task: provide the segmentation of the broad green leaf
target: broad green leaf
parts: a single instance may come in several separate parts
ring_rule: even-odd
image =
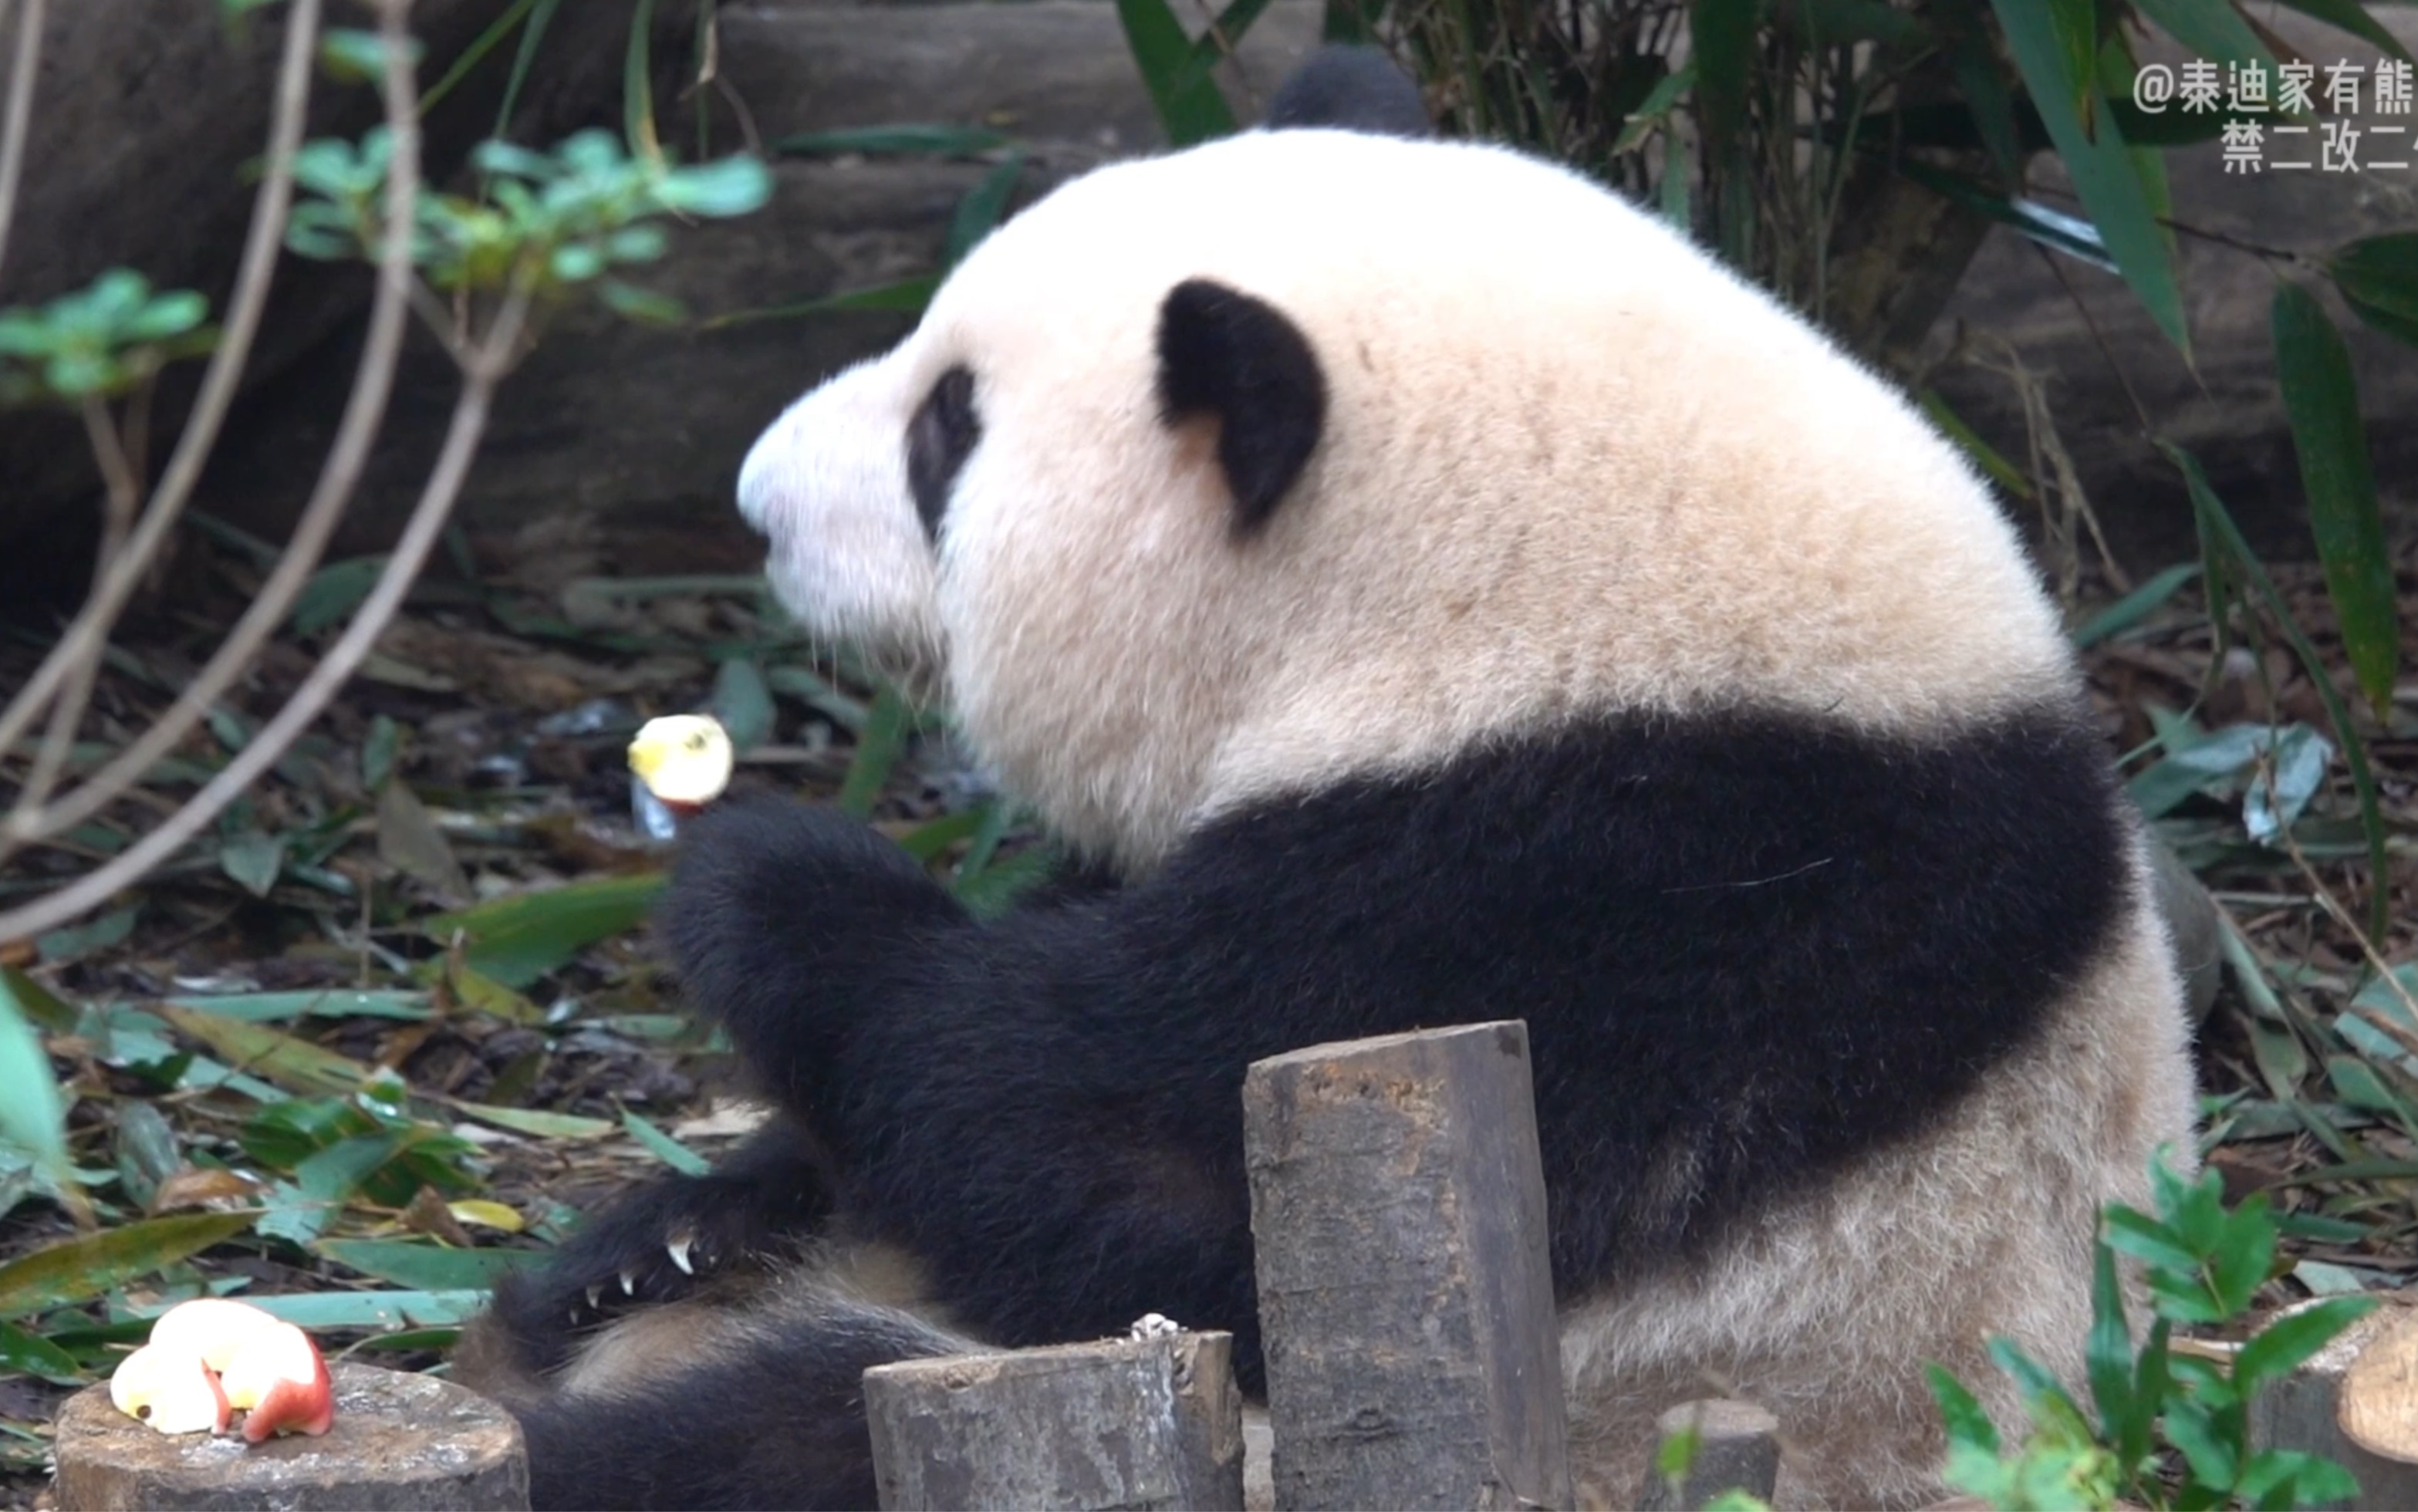
[[[2326,269],[2354,313],[2374,329],[2418,345],[2418,232],[2403,232],[2357,240],[2338,250],[2329,261]]]
[[[2134,0],[2135,5],[2154,23],[2200,56],[2223,64],[2246,64],[2254,61],[2269,70],[2276,65],[2273,57],[2229,0]]]
[[[2114,1251],[2104,1243],[2094,1246],[2093,1322],[2087,1340],[2086,1360],[2089,1383],[2099,1413],[2103,1440],[2118,1446],[2127,1464],[2138,1459],[2157,1409],[2157,1402],[2137,1402],[2133,1394],[2134,1352],[2115,1268]]]
[[[222,844],[219,855],[221,870],[256,897],[266,897],[282,873],[285,858],[285,842],[283,836],[268,834],[255,829],[238,833]]]
[[[1062,858],[1052,846],[1034,845],[985,867],[972,878],[961,878],[955,889],[956,897],[978,919],[992,919],[1007,912],[1022,895],[1046,881],[1058,867]]]
[[[504,1274],[545,1258],[542,1251],[460,1248],[403,1241],[334,1239],[323,1241],[315,1246],[319,1253],[363,1275],[404,1288],[438,1291],[491,1289]]]
[[[650,1121],[635,1113],[625,1109],[622,1115],[622,1125],[628,1133],[651,1153],[683,1176],[703,1176],[712,1169],[712,1161],[688,1149]]]
[[[685,214],[714,219],[727,219],[753,213],[770,201],[773,185],[771,173],[760,160],[742,154],[697,166],[670,170],[655,187],[655,198],[667,207]]]
[[[2315,1354],[2345,1328],[2376,1308],[2374,1298],[2338,1297],[2318,1303],[2278,1318],[2243,1345],[2233,1361],[2233,1380],[2245,1398],[2264,1384],[2280,1380]]]
[[[2359,0],[2280,0],[2286,6],[2364,39],[2394,57],[2405,62],[2412,62],[2412,55],[2394,33],[2382,25]]]
[[[74,1007],[57,997],[34,979],[16,967],[0,965],[0,1002],[11,1001],[29,1022],[40,1030],[62,1034],[73,1032],[78,1027],[80,1016]]]
[[[474,1011],[525,1026],[537,1026],[545,1022],[545,1011],[525,996],[506,986],[460,960],[447,959],[438,975],[459,1003]]]
[[[1993,0],[1993,5],[2028,88],[2096,230],[2123,277],[2160,328],[2188,359],[2190,344],[2169,241],[2155,220],[2150,193],[2113,118],[2101,111],[2089,121],[2082,112],[2099,99],[2093,82],[2097,48],[2090,0]]]
[[[587,945],[636,926],[661,892],[666,879],[659,873],[576,881],[556,889],[503,898],[457,912],[436,915],[423,921],[424,933],[441,944],[450,944],[457,933],[466,937],[466,958],[474,969],[508,987],[522,988],[569,962]]]
[[[2328,315],[2312,294],[2295,282],[2280,282],[2270,312],[2279,378],[2309,506],[2313,534],[2353,674],[2380,717],[2389,709],[2397,669],[2398,639],[2395,582],[2349,355]]]
[[[29,1006],[19,1001],[12,972],[0,977],[0,1138],[28,1153],[54,1179],[65,1176],[71,1165],[65,1137],[67,1106]]]
[[[244,1300],[280,1319],[307,1329],[388,1329],[460,1324],[479,1313],[489,1297],[485,1290],[463,1291],[372,1291],[247,1296]],[[145,1310],[154,1316],[164,1307]]]
[[[113,1145],[120,1184],[128,1199],[139,1207],[150,1209],[160,1184],[185,1164],[176,1133],[165,1117],[150,1102],[123,1098],[116,1104]]]
[[[350,1095],[372,1075],[372,1067],[268,1026],[163,1002],[157,1011],[179,1031],[204,1043],[226,1061],[289,1090],[311,1095]]]
[[[2239,1464],[2239,1440],[2218,1426],[2210,1408],[2192,1398],[2170,1400],[2164,1421],[2168,1439],[2182,1455],[2192,1474],[2203,1485],[2222,1491],[2232,1487]]]
[[[142,907],[139,903],[97,917],[84,924],[48,931],[36,938],[37,953],[45,964],[63,964],[75,961],[123,943],[130,937]]]
[[[982,828],[990,810],[984,807],[974,807],[941,816],[896,837],[896,844],[918,861],[929,862],[958,842],[972,839]]]
[[[774,153],[789,156],[813,156],[852,154],[871,156],[891,155],[977,156],[1007,146],[1009,139],[997,131],[941,124],[912,123],[800,133],[778,138],[772,145]]]
[[[1166,0],[1117,0],[1117,11],[1132,57],[1139,68],[1171,147],[1184,147],[1233,132],[1236,123],[1214,79],[1197,71],[1193,59],[1193,43]]]
[[[387,50],[381,35],[375,31],[346,28],[329,28],[320,37],[321,61],[330,74],[340,79],[358,82],[378,80],[386,67]],[[405,41],[406,59],[416,65],[425,50],[416,38]]]
[[[2197,1254],[2165,1224],[2120,1204],[2113,1204],[2102,1215],[2107,1245],[2151,1266],[2185,1273],[2196,1270]]]
[[[140,1279],[249,1229],[259,1215],[256,1212],[192,1214],[136,1221],[55,1243],[0,1265],[0,1318],[16,1318],[59,1306],[84,1303],[130,1280]]]

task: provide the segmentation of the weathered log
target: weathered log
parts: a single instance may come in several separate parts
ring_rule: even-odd
[[[1758,1405],[1733,1399],[1706,1399],[1682,1404],[1664,1413],[1657,1421],[1658,1443],[1667,1445],[1675,1439],[1692,1432],[1696,1440],[1685,1472],[1675,1479],[1649,1467],[1635,1504],[1644,1512],[1696,1512],[1725,1492],[1741,1489],[1768,1502],[1773,1495],[1781,1454],[1777,1418]]]
[[[2395,1494],[2418,1505],[2418,1315],[2403,1307],[2382,1314],[2393,1321],[2365,1345],[2346,1373],[2339,1391],[2336,1418],[2343,1434],[2353,1445],[2397,1467]]]
[[[874,1367],[865,1376],[865,1397],[880,1505],[895,1512],[985,1506],[1120,1509],[1190,1507],[1221,1512],[1243,1507],[1242,1401],[1232,1373],[1231,1334],[1182,1333],[1151,1337],[913,1361]]]
[[[274,1507],[283,1512],[517,1512],[529,1506],[527,1457],[519,1426],[504,1409],[464,1387],[436,1377],[337,1361],[329,1367],[338,1405],[330,1431],[320,1437],[284,1437],[250,1446],[239,1438],[161,1434],[113,1407],[106,1382],[81,1391],[62,1407],[55,1424],[56,1495],[60,1512],[194,1512]]]
[[[1292,1508],[1568,1506],[1571,1500],[1545,1210],[1524,1025],[1512,1020],[1316,1047],[1254,1063],[1245,1082],[1245,1109],[1259,1297],[1266,1353],[1277,1505]]]

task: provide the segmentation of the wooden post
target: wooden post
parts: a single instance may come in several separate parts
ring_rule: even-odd
[[[1314,1047],[1254,1063],[1243,1092],[1260,1309],[1265,1342],[1277,1506],[1284,1508],[1569,1506],[1572,1502],[1542,1179],[1523,1023],[1504,1021]]]
[[[1650,1466],[1635,1504],[1644,1512],[1696,1512],[1725,1492],[1740,1489],[1768,1503],[1772,1497],[1781,1458],[1777,1418],[1752,1403],[1728,1399],[1707,1399],[1685,1403],[1663,1413],[1657,1421],[1658,1444],[1692,1432],[1697,1440],[1686,1472],[1675,1482]]]
[[[1232,1372],[1232,1335],[1206,1332],[904,1362],[866,1370],[865,1395],[880,1504],[890,1512],[923,1512],[981,1506],[1074,1508],[1084,1512],[1170,1507],[1237,1512],[1243,1506],[1241,1401]]]
[[[304,1512],[378,1507],[389,1512],[525,1512],[529,1505],[527,1458],[519,1427],[504,1409],[467,1389],[438,1378],[338,1361],[329,1366],[337,1405],[333,1425],[324,1437],[284,1436],[256,1445],[204,1433],[162,1435],[114,1407],[106,1382],[76,1394],[59,1411],[55,1425],[56,1496],[60,1512],[197,1512],[268,1507]]]

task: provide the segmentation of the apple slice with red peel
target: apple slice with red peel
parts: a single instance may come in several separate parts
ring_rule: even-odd
[[[247,1412],[241,1431],[248,1442],[257,1443],[288,1429],[314,1436],[328,1432],[335,1411],[331,1383],[325,1361],[310,1336],[299,1328],[283,1321],[245,1336],[221,1372],[220,1382],[229,1408]]]
[[[231,1410],[218,1377],[196,1353],[187,1349],[146,1346],[132,1352],[114,1368],[109,1384],[112,1404],[161,1433],[226,1432]]]

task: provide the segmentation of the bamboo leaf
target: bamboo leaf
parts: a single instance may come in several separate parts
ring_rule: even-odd
[[[405,1288],[436,1291],[491,1289],[501,1276],[514,1269],[544,1258],[541,1251],[449,1248],[430,1244],[388,1240],[324,1240],[315,1246],[319,1253],[357,1272]]]
[[[12,971],[0,978],[0,1141],[11,1143],[34,1156],[42,1168],[55,1178],[69,1171],[70,1162],[65,1137],[66,1103],[52,1067],[31,1005],[20,1001]]]
[[[2093,224],[2118,268],[2158,326],[2188,359],[2191,347],[2170,244],[2154,217],[2150,190],[2110,114],[2094,109],[2100,99],[2093,84],[2097,50],[2091,0],[1992,0],[2024,81]]]
[[[1194,72],[1192,41],[1165,0],[1117,0],[1117,11],[1131,54],[1139,68],[1171,147],[1182,147],[1231,133],[1236,129],[1233,116],[1213,78]]]
[[[2407,62],[2413,61],[2411,53],[2394,34],[2374,18],[2359,0],[2280,0],[2286,7],[2310,16],[2367,41],[2395,58]]]
[[[2371,328],[2412,344],[2418,344],[2418,232],[2406,232],[2361,239],[2337,250],[2326,269],[2353,313]]]
[[[2200,56],[2223,64],[2257,64],[2272,70],[2276,61],[2229,0],[2135,0],[2135,5],[2150,21]]]
[[[636,926],[662,890],[666,879],[659,873],[576,881],[559,888],[496,900],[465,910],[434,916],[422,924],[427,935],[441,943],[450,943],[457,933],[467,937],[466,958],[474,969],[507,987],[521,988],[571,961],[587,945]]]
[[[163,1002],[157,1011],[181,1032],[201,1041],[230,1064],[253,1073],[283,1089],[311,1095],[350,1095],[371,1076],[371,1068],[360,1061],[267,1026]]]
[[[249,1229],[259,1214],[253,1212],[183,1214],[128,1223],[47,1245],[0,1266],[0,1317],[17,1317],[90,1300],[117,1286],[150,1275]]]
[[[701,1177],[712,1169],[711,1161],[688,1149],[650,1121],[635,1113],[625,1109],[622,1118],[623,1128],[643,1147],[682,1175]]]
[[[2398,635],[2395,581],[2349,352],[2328,315],[2309,290],[2288,280],[2278,285],[2272,307],[2272,327],[2283,395],[2310,510],[2312,529],[2349,662],[2363,691],[2381,717],[2389,707],[2397,669]]]

